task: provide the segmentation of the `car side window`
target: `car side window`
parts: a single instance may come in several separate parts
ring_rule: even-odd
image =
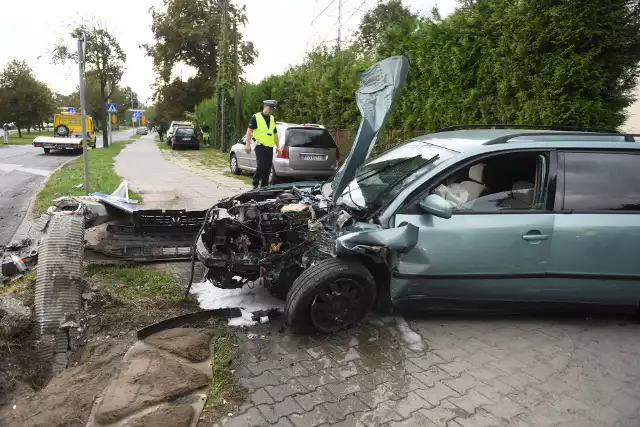
[[[640,169],[640,155],[628,153],[577,152],[565,152],[564,157],[565,181],[563,210],[580,211],[640,211],[640,179],[637,174]]]
[[[458,169],[441,180],[429,193],[441,196],[451,204],[454,214],[471,213],[487,213],[507,211],[538,210],[544,210],[546,197],[546,179],[549,168],[549,161],[547,153],[531,152],[500,154],[482,159]]]

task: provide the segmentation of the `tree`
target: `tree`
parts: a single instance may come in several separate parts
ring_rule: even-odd
[[[54,107],[53,95],[50,89],[43,83],[36,79],[33,72],[25,61],[19,61],[14,59],[0,72],[0,107],[1,121],[15,123],[21,138],[23,127],[29,130],[31,126],[40,125],[53,113]]]
[[[411,27],[413,22],[418,17],[409,8],[403,5],[401,0],[389,0],[384,3],[380,0],[376,6],[365,14],[360,24],[359,30],[356,34],[356,38],[358,42],[368,54],[375,54],[382,38],[384,37],[385,32],[395,27],[400,27],[400,32],[406,34],[406,30]]]
[[[155,43],[143,46],[149,56],[153,58],[154,68],[158,76],[155,85],[154,100],[159,113],[172,119],[184,117],[187,111],[193,111],[195,106],[214,93],[214,87],[232,88],[234,74],[232,42],[237,37],[240,76],[243,67],[252,63],[257,53],[252,42],[244,41],[241,30],[247,21],[244,7],[239,7],[227,1],[227,7],[219,0],[164,0],[165,11],[151,10],[153,21],[152,28],[155,38]],[[176,78],[172,79],[172,69],[178,63],[183,63],[196,69],[196,75],[186,81]]]
[[[73,30],[71,34],[74,38],[82,32],[85,36],[85,75],[89,78],[95,78],[98,83],[100,98],[100,120],[102,129],[107,129],[107,100],[112,94],[122,77],[126,55],[113,35],[96,23],[86,22]],[[69,60],[78,61],[77,52],[70,50],[68,45],[60,43],[54,47],[54,62],[65,62]],[[103,147],[108,148],[108,134],[103,131]]]
[[[244,6],[240,8],[232,4],[228,5],[226,21],[223,16],[224,9],[221,0],[163,0],[167,11],[159,12],[152,7],[152,31],[156,40],[154,44],[144,45],[148,55],[153,58],[154,68],[164,83],[170,83],[172,69],[176,63],[182,62],[196,69],[198,79],[213,81],[217,75],[220,58],[220,47],[224,30],[232,41],[235,36],[232,24],[236,23],[240,64],[245,65],[252,64],[257,53],[252,42],[245,42],[239,29],[247,23]],[[226,22],[226,27],[222,24]]]

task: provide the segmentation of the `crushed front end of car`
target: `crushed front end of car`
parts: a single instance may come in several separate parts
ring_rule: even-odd
[[[320,192],[320,185],[300,188],[293,186],[281,188],[254,190],[219,202],[208,212],[204,228],[196,244],[196,252],[199,259],[207,268],[206,278],[217,286],[224,288],[240,288],[248,282],[262,280],[264,285],[278,295],[284,298],[292,281],[305,269],[322,259],[335,256],[335,238],[342,228],[349,224],[362,213],[346,206],[336,207]]]

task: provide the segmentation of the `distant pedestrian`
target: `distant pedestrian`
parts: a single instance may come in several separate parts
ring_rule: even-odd
[[[201,126],[203,137],[203,143],[205,147],[208,147],[209,146],[210,136],[210,127],[205,123],[203,123],[202,128]]]
[[[255,153],[257,166],[253,178],[253,186],[254,188],[267,186],[273,162],[273,149],[280,153],[276,124],[276,120],[273,114],[277,105],[277,101],[273,100],[265,100],[263,103],[263,108],[262,112],[256,113],[251,119],[246,134],[246,142],[245,151],[250,154],[252,140],[256,142]]]
[[[3,126],[3,134],[4,144],[7,145],[8,145],[9,127],[7,123],[6,122]]]

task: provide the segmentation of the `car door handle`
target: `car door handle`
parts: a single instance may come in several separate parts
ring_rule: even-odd
[[[536,233],[530,232],[521,237],[523,238],[522,239],[529,242],[537,242],[545,240],[547,240],[549,236],[547,235],[542,234],[538,232]]]

